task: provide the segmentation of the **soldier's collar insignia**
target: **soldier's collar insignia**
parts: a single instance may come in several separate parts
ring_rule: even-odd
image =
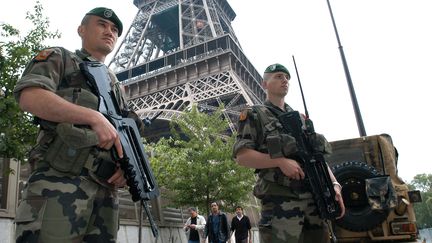
[[[33,59],[36,61],[46,61],[48,58],[54,51],[53,49],[46,49],[41,51],[40,51],[38,55]]]
[[[243,110],[240,114],[239,119],[239,121],[243,121],[247,119],[247,110]]]

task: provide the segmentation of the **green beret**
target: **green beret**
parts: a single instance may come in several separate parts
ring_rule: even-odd
[[[108,8],[102,7],[97,7],[88,12],[86,15],[93,15],[109,20],[115,24],[118,29],[118,36],[121,36],[123,28],[123,27],[122,23],[113,10]]]
[[[288,74],[288,75],[290,79],[290,74],[287,68],[284,66],[280,64],[276,63],[277,64],[273,64],[269,66],[265,69],[264,73],[269,73],[280,72],[284,72],[284,73]]]

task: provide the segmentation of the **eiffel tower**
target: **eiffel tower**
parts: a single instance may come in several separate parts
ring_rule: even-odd
[[[234,11],[226,0],[134,0],[134,5],[138,8],[138,12],[118,49],[108,66],[113,69],[124,86],[130,107],[142,118],[153,117],[160,112],[159,116],[147,133],[152,135],[146,139],[156,139],[167,132],[168,124],[170,120],[196,104],[200,110],[210,112],[215,110],[222,104],[224,116],[228,120],[232,131],[236,129],[235,124],[241,110],[248,105],[262,103],[265,97],[265,93],[260,83],[262,79],[260,75],[244,54],[231,25],[236,15]]]

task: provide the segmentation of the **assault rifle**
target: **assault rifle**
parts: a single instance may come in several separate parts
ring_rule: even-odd
[[[103,64],[99,62],[82,62],[80,66],[81,71],[87,80],[87,84],[91,87],[93,93],[99,95],[99,110],[113,125],[116,129],[119,135],[123,150],[123,158],[119,158],[115,149],[112,147],[111,152],[114,159],[119,162],[126,178],[130,193],[134,202],[139,200],[144,208],[148,217],[151,227],[153,235],[157,238],[158,232],[148,207],[147,201],[158,196],[159,192],[155,179],[150,167],[149,160],[145,152],[137,126],[133,119],[125,117],[127,115],[121,110],[113,91],[111,88],[111,79],[109,76],[108,68]]]
[[[335,195],[334,186],[329,173],[327,164],[325,160],[323,152],[316,150],[316,146],[314,146],[317,134],[315,132],[312,120],[310,120],[301,83],[294,56],[292,56],[295,69],[300,89],[305,111],[305,116],[304,123],[298,111],[296,111],[280,114],[278,117],[283,127],[289,134],[295,138],[297,145],[298,152],[296,153],[295,158],[303,167],[306,176],[310,186],[321,218],[331,220],[335,220],[339,215],[340,217],[341,209],[339,204],[335,199]]]
[[[316,136],[311,119],[306,118],[304,127],[303,124],[302,119],[298,111],[282,113],[281,115],[277,116],[286,132],[295,138],[298,150],[294,156],[294,159],[300,163],[304,171],[310,187],[321,218],[326,219],[333,220],[340,215],[341,211],[339,204],[335,199],[335,191],[329,174],[328,167],[322,152],[314,150],[313,142],[314,144],[313,137]]]

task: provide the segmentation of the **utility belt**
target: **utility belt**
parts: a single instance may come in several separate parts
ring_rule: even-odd
[[[113,160],[109,151],[103,150],[96,147],[98,141],[96,133],[92,130],[88,128],[79,128],[67,123],[61,123],[56,126],[55,131],[42,130],[38,140],[38,144],[34,150],[34,154],[40,158],[37,162],[37,168],[48,166],[60,172],[78,176],[89,176],[98,182],[102,184],[114,174],[117,168],[117,164]]]

